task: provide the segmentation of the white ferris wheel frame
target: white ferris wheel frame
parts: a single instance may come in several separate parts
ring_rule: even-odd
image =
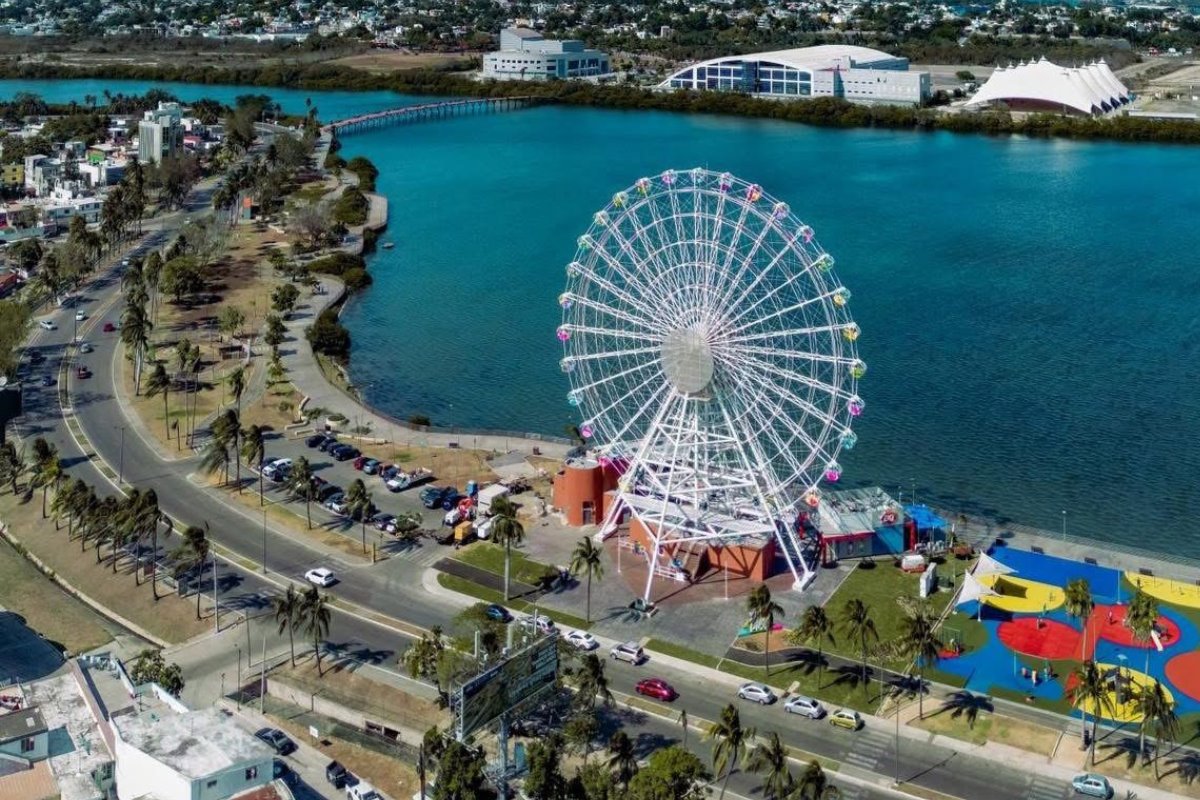
[[[572,384],[567,400],[584,414],[580,432],[605,456],[626,463],[615,501],[607,510],[599,537],[613,534],[627,511],[640,521],[654,543],[644,597],[647,602],[664,543],[689,548],[700,541],[722,546],[742,537],[774,537],[799,589],[809,584],[817,567],[805,556],[795,530],[800,505],[818,506],[821,482],[840,479],[839,452],[857,442],[850,423],[865,409],[856,387],[866,369],[854,346],[860,330],[847,311],[850,292],[834,277],[832,258],[817,244],[812,230],[760,187],[729,175],[699,168],[640,179],[596,213],[567,270],[567,290],[558,298],[564,315],[557,334],[564,347],[562,366]]]

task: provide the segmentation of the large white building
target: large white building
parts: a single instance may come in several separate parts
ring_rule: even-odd
[[[1000,106],[1021,111],[1047,111],[1071,114],[1093,115],[1106,114],[1129,102],[1131,94],[1103,60],[1086,66],[1069,68],[1056,65],[1043,57],[1036,61],[996,69],[988,80],[966,104],[967,109],[988,106]]]
[[[585,48],[584,43],[578,40],[547,40],[535,31],[525,28],[511,28],[500,31],[500,50],[484,55],[482,76],[486,78],[514,80],[538,80],[600,77],[611,73],[610,59],[605,53]]]
[[[658,88],[729,91],[764,97],[791,99],[809,97],[832,96],[856,102],[918,105],[928,100],[932,92],[929,73],[910,71],[907,59],[869,48],[847,45],[822,45],[818,46],[711,59],[680,69],[660,84]]]
[[[157,109],[146,111],[143,118],[138,125],[138,159],[144,164],[160,164],[163,158],[177,153],[180,148],[182,140],[182,110],[178,103],[170,102],[166,103],[160,102]]]

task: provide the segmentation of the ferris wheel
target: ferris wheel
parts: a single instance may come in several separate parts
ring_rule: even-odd
[[[564,316],[556,335],[565,347],[561,365],[571,384],[567,399],[582,415],[581,434],[624,468],[616,503],[609,508],[602,534],[612,533],[621,514],[633,513],[655,540],[645,600],[662,543],[751,536],[775,537],[799,586],[815,573],[796,535],[797,508],[820,504],[820,485],[840,479],[839,451],[855,446],[852,423],[865,409],[856,386],[867,370],[855,349],[860,330],[848,313],[849,291],[834,277],[834,258],[818,246],[812,229],[758,185],[699,168],[681,172],[669,170],[616,193],[579,239],[576,257],[567,267],[567,289],[558,299]]]

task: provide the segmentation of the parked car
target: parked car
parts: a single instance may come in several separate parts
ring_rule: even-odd
[[[310,448],[315,448],[325,442],[329,437],[322,433],[316,433],[306,438],[305,441],[306,446]]]
[[[338,445],[338,441],[335,436],[326,434],[323,442],[321,442],[317,445],[317,449],[322,452],[329,452],[334,447]]]
[[[292,459],[288,458],[278,458],[268,463],[263,469],[262,473],[264,477],[275,482],[279,482],[283,480],[292,465]]]
[[[304,576],[307,581],[319,587],[327,587],[335,583],[337,579],[334,573],[328,568],[321,567],[312,569],[306,572]]]
[[[344,492],[338,492],[329,495],[323,502],[324,507],[336,514],[343,515],[345,514],[348,506]]]
[[[382,795],[370,784],[365,781],[361,781],[355,785],[351,786],[347,789],[347,800],[383,800]]]
[[[773,691],[764,684],[752,682],[741,684],[737,693],[739,698],[759,703],[763,705],[767,705],[775,702],[777,698]]]
[[[115,324],[112,322],[106,322],[103,326],[103,332],[108,333],[115,332],[116,328]]]
[[[364,463],[361,470],[366,474],[373,475],[377,473],[381,465],[378,459],[368,458]]]
[[[316,491],[316,497],[317,501],[323,503],[330,499],[336,495],[344,494],[344,489],[341,487],[322,480]]]
[[[43,329],[49,331],[53,331],[57,329],[57,325],[54,321],[50,320],[39,320],[39,326]]]
[[[531,615],[526,617],[521,620],[521,624],[526,627],[535,629],[539,633],[557,635],[558,632],[552,619],[538,613],[536,617]]]
[[[46,356],[42,352],[35,350],[29,352],[29,360],[31,364],[38,364],[43,362],[46,360]]]
[[[788,699],[784,705],[784,710],[789,713],[797,714],[808,717],[812,719],[819,719],[826,715],[826,711],[823,706],[818,700],[808,697],[800,695],[796,695]]]
[[[832,725],[845,728],[854,731],[861,729],[864,723],[860,715],[856,711],[849,709],[840,709],[829,716],[829,721]]]
[[[285,756],[296,750],[296,745],[285,733],[278,729],[274,728],[262,728],[255,733],[255,736],[270,746],[278,755]]]
[[[615,660],[625,661],[634,665],[638,665],[645,661],[646,657],[643,649],[637,644],[633,642],[626,642],[614,646],[610,651],[610,657]]]
[[[360,454],[360,450],[348,445],[343,445],[342,447],[331,453],[335,459],[340,462],[343,462],[356,457]]]
[[[389,525],[395,522],[396,518],[393,514],[381,512],[376,514],[371,521],[375,528],[381,531],[386,531]]]
[[[90,343],[86,341],[81,341],[78,346],[79,352],[85,354],[92,353],[94,349]]]
[[[399,467],[393,464],[388,463],[381,466],[378,471],[379,477],[385,482],[389,480],[401,471]]]
[[[337,789],[341,789],[347,781],[348,773],[345,767],[335,760],[330,762],[325,769],[325,774],[327,781]]]
[[[498,622],[507,623],[513,619],[512,614],[505,608],[498,604],[493,603],[488,605],[485,611],[486,616],[490,619]]]
[[[54,385],[56,381],[53,376],[48,374],[41,377],[41,385],[44,387],[50,387]]]
[[[584,631],[574,630],[566,634],[565,640],[577,648],[584,651],[590,651],[599,648],[599,642],[590,634]]]
[[[635,686],[635,691],[639,694],[667,702],[671,702],[677,698],[678,694],[670,684],[663,680],[658,678],[647,678],[637,682]]]
[[[1113,797],[1114,791],[1107,778],[1102,775],[1090,773],[1086,773],[1074,777],[1071,784],[1075,793],[1105,799]]]
[[[366,463],[369,459],[368,457],[363,455],[359,455],[353,461],[352,465],[355,470],[362,471]]]
[[[81,364],[76,370],[76,379],[85,379],[90,378],[92,374],[88,367]]]
[[[80,322],[87,320],[87,315],[82,311],[77,311],[75,315],[75,321]]]
[[[442,508],[444,498],[452,494],[457,494],[457,490],[452,487],[443,487],[433,486],[423,490],[420,495],[420,500],[426,509]]]

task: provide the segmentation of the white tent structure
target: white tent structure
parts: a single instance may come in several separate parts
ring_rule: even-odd
[[[1083,67],[1061,67],[1043,57],[1036,61],[996,69],[988,80],[966,104],[966,108],[978,108],[986,105],[1001,104],[1020,110],[1060,110],[1064,112],[1090,115],[1108,113],[1129,101],[1129,92],[1103,60]]]
[[[999,575],[1012,574],[1016,571],[985,553],[981,553],[975,567],[971,570],[970,574],[974,576],[980,576],[997,574]]]
[[[999,594],[989,587],[983,584],[971,573],[965,573],[963,583],[960,589],[959,596],[955,603],[955,607],[973,601],[982,601],[982,598],[989,596],[996,596]]]

